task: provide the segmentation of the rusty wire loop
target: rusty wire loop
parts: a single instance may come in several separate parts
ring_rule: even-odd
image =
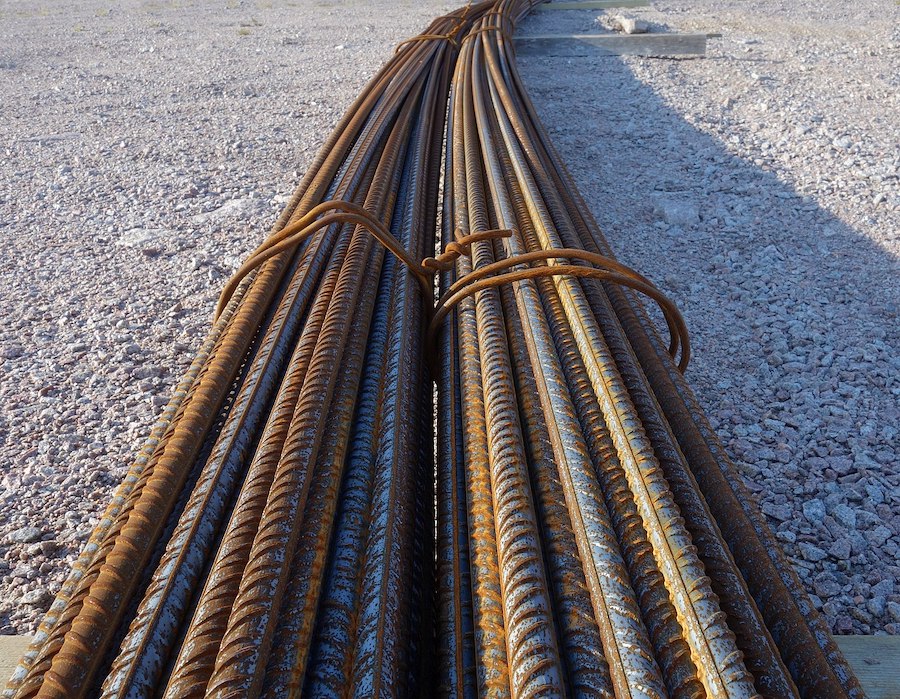
[[[354,203],[341,200],[331,200],[318,205],[300,219],[273,235],[254,251],[235,273],[223,289],[218,302],[215,317],[218,317],[241,280],[267,260],[286,250],[291,250],[318,231],[334,223],[353,223],[364,228],[376,238],[388,250],[404,263],[416,278],[421,287],[425,298],[431,298],[431,273],[418,261],[412,258],[385,226],[362,206]],[[337,209],[339,213],[325,213]],[[318,219],[321,214],[326,214]]]
[[[455,262],[461,255],[469,256],[471,252],[471,244],[479,241],[510,237],[514,232],[507,229],[482,231],[465,235],[459,235],[445,247],[444,252],[436,257],[429,257],[422,261],[422,267],[430,270],[432,274],[442,271],[447,271],[453,268]]]
[[[399,53],[403,47],[411,43],[422,41],[447,41],[453,46],[457,48],[458,44],[454,37],[455,33],[452,32],[447,34],[420,34],[409,38],[399,43],[395,49],[395,53]]]
[[[671,340],[668,352],[675,358],[679,347],[683,348],[678,366],[680,371],[685,371],[690,357],[690,347],[686,325],[677,307],[643,276],[612,260],[580,250],[568,248],[526,253],[497,262],[461,277],[437,302],[428,332],[429,339],[433,342],[440,325],[454,306],[462,300],[483,290],[528,279],[556,276],[582,277],[611,282],[637,290],[656,301],[662,311],[670,333]],[[501,270],[532,261],[572,257],[603,266],[607,269],[561,264],[526,268],[498,274]]]
[[[460,10],[458,15],[451,15],[457,17],[458,21],[446,34],[428,33],[422,33],[409,38],[400,42],[395,48],[394,53],[399,53],[403,47],[415,42],[432,41],[447,41],[455,48],[459,48],[459,41],[455,38],[458,34],[466,25],[466,21],[470,13],[475,6],[471,0]]]

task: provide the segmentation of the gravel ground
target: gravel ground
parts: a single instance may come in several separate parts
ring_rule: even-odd
[[[697,351],[688,376],[835,632],[900,632],[900,465],[898,461],[898,257],[900,253],[897,116],[898,7],[875,1],[802,3],[693,0],[632,12],[662,28],[721,32],[705,60],[523,58],[526,81],[579,185],[622,259],[657,281],[683,308]],[[259,243],[332,125],[394,46],[452,5],[441,2],[196,3],[83,1],[58,4],[31,0],[0,5],[0,389],[0,634],[31,632],[208,325],[217,291],[242,258]],[[523,31],[599,31],[598,12],[546,12],[528,22]]]

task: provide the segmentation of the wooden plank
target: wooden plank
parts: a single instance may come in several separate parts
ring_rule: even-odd
[[[0,636],[0,687],[4,687],[8,678],[10,678],[20,659],[31,641],[31,636]]]
[[[853,669],[869,699],[897,699],[900,695],[900,636],[834,636],[835,640]]]
[[[550,2],[537,5],[534,9],[539,10],[593,10],[615,8],[645,7],[650,5],[649,0],[580,0],[582,1],[562,2]]]
[[[704,55],[706,50],[707,34],[672,34],[641,34],[625,35],[621,34],[581,35],[529,35],[515,38],[517,53],[521,55],[537,55],[567,57],[605,55],[667,56],[678,55]]]

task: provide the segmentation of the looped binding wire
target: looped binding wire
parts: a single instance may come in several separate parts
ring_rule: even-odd
[[[295,247],[318,231],[334,223],[358,225],[367,230],[390,252],[408,267],[419,282],[427,308],[431,309],[433,271],[425,267],[411,256],[383,223],[359,204],[342,200],[331,200],[319,204],[302,217],[274,234],[255,250],[233,276],[221,293],[215,314],[217,320],[242,279],[266,261],[281,252]]]
[[[420,41],[435,40],[446,40],[457,49],[462,44],[455,37],[458,33],[466,24],[470,12],[473,8],[472,0],[468,0],[470,1],[462,8],[441,18],[442,19],[448,19],[452,18],[456,20],[455,24],[446,34],[428,33],[420,34],[409,38],[399,43],[395,48],[395,55],[407,44]]]
[[[528,252],[509,257],[472,271],[454,282],[436,304],[427,332],[427,346],[433,348],[442,322],[459,302],[483,290],[529,279],[560,276],[591,278],[614,283],[634,289],[653,299],[661,309],[670,334],[669,354],[675,358],[681,346],[681,354],[678,367],[681,372],[685,371],[690,358],[690,345],[686,324],[676,306],[647,278],[623,264],[605,256],[574,248],[561,248]],[[547,264],[551,260],[578,260],[592,266],[561,263]],[[514,269],[510,268],[528,264],[534,262],[542,262],[540,266],[527,266]]]
[[[433,40],[437,41],[446,40],[454,47],[458,47],[458,43],[454,37],[455,31],[454,32],[445,34],[420,34],[409,38],[399,43],[395,48],[395,54],[399,52],[404,46],[410,43],[421,41],[428,41]]]
[[[661,309],[670,334],[669,354],[674,358],[681,347],[679,368],[682,372],[686,369],[690,356],[689,338],[685,322],[677,308],[650,280],[627,266],[609,257],[574,248],[554,248],[523,253],[506,258],[472,271],[455,281],[433,307],[430,302],[424,304],[428,322],[426,346],[433,349],[438,331],[443,321],[460,301],[480,291],[510,283],[543,277],[564,276],[599,279],[632,288],[652,298]],[[382,222],[360,205],[342,200],[330,200],[317,205],[301,218],[272,235],[239,268],[221,293],[215,315],[217,319],[241,282],[267,260],[284,251],[295,247],[318,231],[334,223],[355,224],[367,230],[413,274],[421,288],[424,301],[432,298],[432,279],[437,272],[451,270],[459,256],[470,256],[472,243],[511,237],[516,232],[510,229],[493,229],[461,235],[457,230],[454,241],[447,244],[443,253],[417,262]],[[577,260],[590,266],[570,264],[568,260]],[[535,262],[542,263],[537,266],[524,266]]]
[[[459,231],[456,232],[456,239],[446,246],[444,252],[436,257],[425,258],[422,263],[422,267],[434,274],[439,271],[447,271],[453,268],[455,261],[461,256],[470,256],[470,245],[475,242],[512,237],[514,231],[510,229],[495,229],[472,233],[467,235],[459,235]]]

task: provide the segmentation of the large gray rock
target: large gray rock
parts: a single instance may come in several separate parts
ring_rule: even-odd
[[[15,530],[9,534],[8,539],[12,542],[22,544],[32,543],[38,541],[42,538],[42,531],[36,527],[30,526],[26,526]]]
[[[699,209],[695,202],[685,197],[673,194],[657,195],[654,201],[654,211],[660,218],[670,225],[686,229],[700,223]]]

